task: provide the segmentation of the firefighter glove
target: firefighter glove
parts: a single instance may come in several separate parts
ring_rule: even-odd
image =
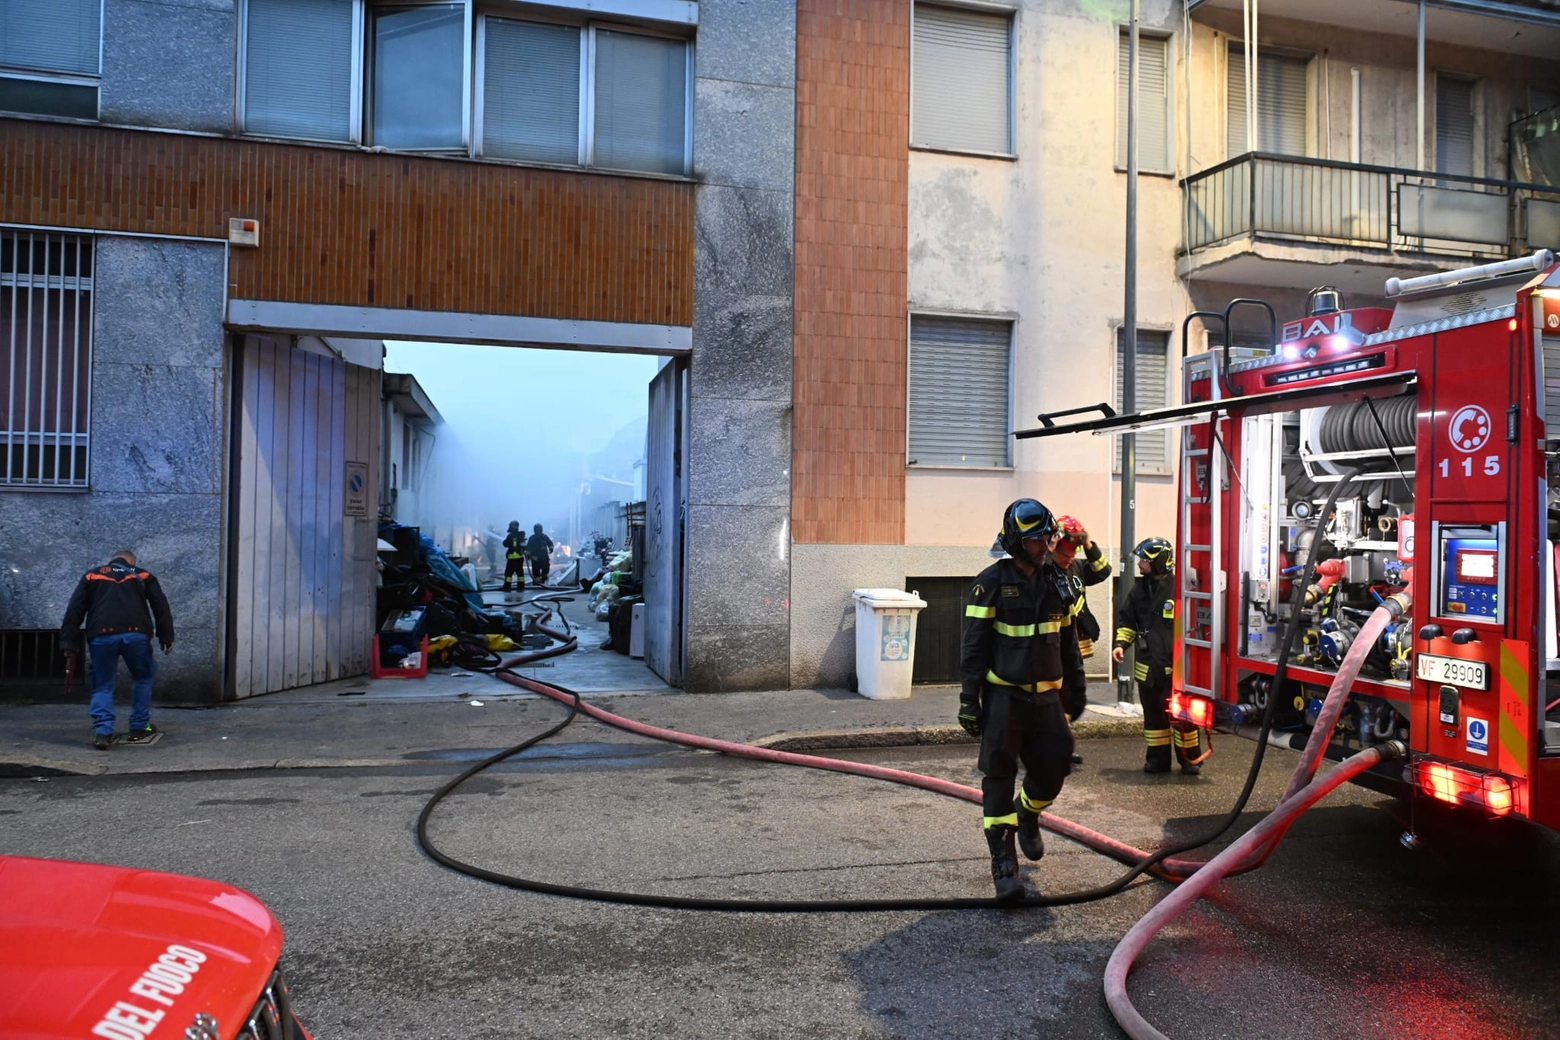
[[[980,737],[984,721],[984,713],[981,703],[979,685],[965,684],[961,692],[959,712],[957,718],[961,727],[972,737]]]

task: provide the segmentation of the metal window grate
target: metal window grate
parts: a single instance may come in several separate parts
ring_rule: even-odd
[[[8,230],[0,232],[0,435],[5,445],[0,460],[0,486],[87,487],[90,399],[93,243],[91,237]]]
[[[60,647],[60,632],[56,629],[32,630],[19,629],[15,630],[0,630],[0,682],[63,682],[65,678],[65,662]]]

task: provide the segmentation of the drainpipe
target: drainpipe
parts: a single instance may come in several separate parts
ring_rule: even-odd
[[[1362,94],[1362,84],[1361,69],[1354,66],[1351,70],[1351,127],[1350,162],[1359,165],[1362,161],[1362,128],[1361,124]]]
[[[1425,87],[1425,0],[1419,0],[1417,24],[1417,77],[1416,140],[1416,170],[1426,170],[1426,153],[1425,130],[1426,110]]]

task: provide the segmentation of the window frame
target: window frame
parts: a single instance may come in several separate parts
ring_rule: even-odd
[[[906,472],[921,471],[1011,473],[1017,469],[1016,448],[1011,433],[1017,406],[1016,373],[1020,316],[1010,312],[972,312],[912,307],[907,313],[906,333],[905,406],[906,427],[905,446]],[[910,441],[913,413],[911,401],[914,339],[914,318],[945,319],[1008,325],[1009,334],[1005,380],[1007,389],[1005,428],[1008,432],[1005,443],[1007,463],[1003,465],[966,465],[940,462],[924,463],[912,461]]]
[[[364,9],[361,57],[355,55],[354,62],[361,64],[361,75],[356,81],[363,98],[360,133],[363,144],[399,154],[420,155],[472,156],[474,87],[474,0],[354,0]],[[459,145],[412,148],[379,145],[373,138],[374,111],[376,100],[372,84],[378,60],[373,21],[380,11],[459,6],[462,10],[462,110]]]
[[[1175,177],[1177,146],[1175,131],[1175,62],[1174,33],[1155,30],[1147,30],[1139,27],[1140,40],[1151,39],[1163,42],[1165,46],[1164,81],[1165,107],[1164,116],[1167,166],[1163,168],[1144,167],[1140,148],[1138,174]],[[1115,141],[1124,131],[1122,114],[1126,100],[1117,94],[1115,100],[1116,124],[1112,142],[1112,159],[1114,171],[1121,173],[1128,171],[1124,155],[1119,159],[1115,154]],[[1129,27],[1118,23],[1117,43],[1114,81],[1119,92],[1121,85],[1121,40],[1130,33]]]
[[[587,7],[528,8],[510,11],[483,0],[353,0],[352,67],[350,71],[349,126],[348,139],[281,137],[251,130],[247,125],[247,104],[250,0],[239,0],[234,110],[234,124],[238,134],[281,140],[377,147],[396,154],[457,156],[494,162],[565,169],[587,169],[641,176],[685,178],[692,177],[696,37],[671,29],[591,18]],[[487,20],[566,26],[580,30],[580,97],[576,162],[564,164],[488,155],[484,153]],[[378,147],[372,139],[374,54],[372,19],[377,9],[448,5],[457,2],[464,8],[463,115],[462,146],[414,149]],[[595,159],[595,104],[596,36],[598,29],[678,42],[683,47],[683,135],[680,174],[596,165]]]
[[[281,137],[249,129],[247,125],[247,103],[249,36],[249,15],[252,0],[239,0],[236,73],[235,78],[234,119],[236,133],[247,136],[257,136],[275,140],[304,141],[319,143],[360,145],[363,139],[364,109],[366,90],[366,33],[367,4],[362,0],[352,0],[353,14],[352,20],[351,65],[349,76],[348,134],[345,140],[329,138]]]
[[[1018,72],[1017,56],[1021,9],[1006,3],[986,2],[979,0],[911,0],[909,72],[908,80],[909,94],[907,117],[907,141],[909,150],[1012,161],[1018,160],[1017,84]],[[923,6],[1007,17],[1008,25],[1007,85],[1006,99],[1008,151],[1000,152],[915,143],[915,24],[916,10]]]
[[[1164,407],[1169,405],[1172,392],[1172,349],[1175,330],[1168,326],[1138,323],[1137,329],[1139,336],[1137,355],[1142,356],[1141,336],[1144,332],[1164,336],[1164,376],[1161,399],[1157,404],[1141,401],[1141,385],[1134,387],[1134,411],[1142,411],[1146,407]],[[1137,431],[1139,435],[1143,433],[1162,433],[1164,437],[1163,459],[1158,466],[1146,467],[1141,457],[1136,460],[1136,476],[1161,477],[1175,475],[1176,447],[1172,439],[1176,432],[1176,427],[1166,427],[1159,430]],[[1125,324],[1122,319],[1112,319],[1109,324],[1111,346],[1110,399],[1119,411],[1124,411],[1122,402],[1116,391],[1116,384],[1121,372],[1121,361],[1125,352],[1121,339]],[[1120,435],[1111,437],[1111,472],[1113,478],[1119,478],[1124,474],[1119,450]]]
[[[106,8],[107,0],[98,0],[99,22],[97,57],[97,71],[93,73],[59,72],[50,70],[0,65],[0,79],[48,83],[70,86],[88,87],[94,90],[93,122],[101,121],[101,88],[103,64]],[[21,114],[79,121],[79,117],[53,115],[48,113],[21,112],[5,109],[0,110],[8,114]]]
[[[49,433],[39,429],[39,478],[27,480],[27,448],[32,431],[15,429],[15,418],[8,401],[8,421],[0,436],[6,440],[4,462],[0,466],[0,493],[84,493],[92,491],[92,442],[96,344],[96,283],[98,234],[21,225],[0,224],[0,253],[4,253],[4,239],[44,238],[46,269],[42,278],[42,291],[76,292],[77,296],[71,319],[74,336],[74,363],[85,375],[72,378],[85,383],[81,401],[72,396],[72,416],[79,411],[80,425],[69,434],[55,430],[55,480],[47,483],[43,477],[43,455]],[[59,480],[59,454],[66,436],[71,438],[73,455],[79,448],[83,459],[79,475],[71,464],[71,483]],[[0,294],[12,293],[14,322],[16,318],[14,301],[21,292],[20,274],[13,271],[9,276],[0,274]],[[12,455],[18,431],[22,438],[22,478],[11,478]],[[61,275],[47,273],[48,250],[57,244],[61,250]],[[71,244],[76,248],[77,275],[64,274],[64,250]],[[56,394],[63,393],[63,337],[56,369]],[[91,274],[84,277],[80,274],[82,249],[90,255]],[[24,392],[24,426],[31,421],[31,401]],[[41,349],[47,361],[47,313],[44,317],[45,340]],[[8,385],[14,390],[15,360],[13,355]],[[28,328],[25,345],[30,360],[32,329]],[[14,329],[0,339],[9,344],[15,342]],[[39,399],[39,416],[46,414],[47,401]],[[33,273],[29,272],[27,289],[34,292]],[[63,400],[54,401],[56,417],[62,409]],[[80,294],[87,294],[86,308],[80,306]],[[40,386],[47,385],[46,369]]]

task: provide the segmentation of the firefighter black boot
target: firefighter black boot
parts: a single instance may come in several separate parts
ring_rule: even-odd
[[[991,869],[997,899],[1003,901],[1015,900],[1024,896],[1024,887],[1018,875],[1018,866],[1015,847],[1016,828],[1006,824],[997,824],[986,828],[985,833],[991,855]]]
[[[1202,742],[1201,731],[1194,727],[1183,728],[1175,727],[1173,733],[1174,752],[1183,774],[1194,776],[1200,774],[1202,761],[1208,756],[1201,746]]]
[[[1015,809],[1017,816],[1017,844],[1027,859],[1037,861],[1042,858],[1045,852],[1042,836],[1040,831],[1038,811],[1032,811],[1026,807],[1026,797],[1021,792],[1015,799]]]

